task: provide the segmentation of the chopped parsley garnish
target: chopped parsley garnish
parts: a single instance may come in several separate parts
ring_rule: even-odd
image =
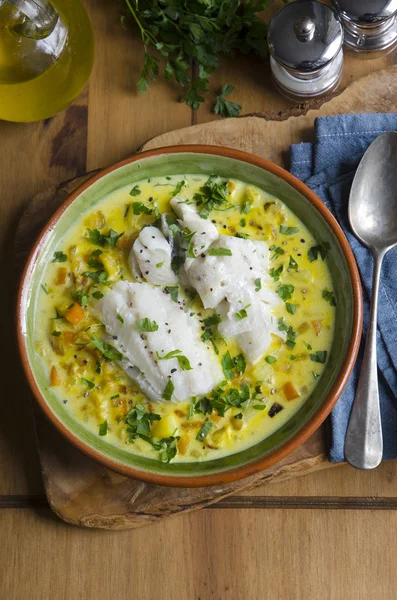
[[[252,304],[248,304],[242,309],[234,314],[234,317],[236,321],[240,321],[248,317],[248,314],[246,309],[250,307],[251,305]]]
[[[127,218],[130,208],[130,203],[129,203],[125,205],[124,218]]]
[[[298,269],[298,264],[292,256],[290,256],[289,261],[288,268],[297,271]]]
[[[71,293],[71,297],[81,305],[82,307],[86,307],[88,303],[88,296],[86,295],[81,291],[72,291]]]
[[[319,254],[323,261],[325,260],[331,247],[329,243],[327,242],[321,242],[321,243],[315,246],[311,247],[308,251],[308,258],[310,262],[312,262],[318,258]]]
[[[96,360],[96,373],[100,374],[102,373],[102,369],[101,364],[99,360]]]
[[[289,314],[295,314],[297,308],[295,304],[293,304],[286,302],[286,309]]]
[[[287,336],[287,339],[286,344],[288,348],[293,349],[295,345],[296,333],[293,329],[292,326],[287,326],[284,321],[282,317],[278,320],[278,329],[283,332],[286,332]]]
[[[163,392],[162,397],[164,399],[169,401],[170,400],[171,400],[173,392],[174,392],[174,385],[172,381],[173,380],[169,380],[166,385]]]
[[[95,269],[103,270],[104,268],[104,267],[103,263],[99,261],[95,258],[90,258],[88,261],[88,266]]]
[[[244,218],[240,219],[240,225],[241,227],[245,227],[246,225],[246,220],[247,219]]]
[[[247,214],[250,212],[253,202],[252,200],[248,199],[244,199],[241,206],[240,210],[241,214]]]
[[[103,234],[102,234],[96,229],[93,230],[89,229],[87,230],[88,234],[88,238],[90,242],[101,247],[104,247],[106,243],[106,240]]]
[[[281,225],[280,226],[279,230],[281,234],[288,235],[293,235],[299,231],[299,227],[292,227]]]
[[[241,420],[243,419],[243,414],[241,413],[239,413],[235,415],[234,416],[233,418]]]
[[[312,346],[306,342],[304,342],[305,346],[308,350],[312,350]]]
[[[217,325],[222,321],[221,317],[217,314],[214,314],[209,317],[204,319],[203,322],[206,327],[209,327]]]
[[[126,417],[128,440],[132,441],[137,438],[141,437],[150,443],[152,441],[147,439],[150,434],[151,426],[151,421],[160,420],[161,416],[155,413],[146,412],[145,408],[140,402],[136,406],[127,413]]]
[[[277,269],[273,268],[271,269],[269,273],[272,278],[277,282],[278,281],[283,270],[283,265],[280,265]]]
[[[91,381],[85,378],[81,378],[81,382],[86,385],[89,389],[93,389],[95,386],[94,382]]]
[[[310,354],[310,358],[313,362],[317,362],[321,364],[325,364],[327,357],[327,351],[317,351],[313,354]]]
[[[108,279],[107,271],[103,270],[98,270],[96,271],[87,271],[83,273],[83,275],[90,278],[96,283],[106,283]]]
[[[171,196],[173,197],[178,195],[181,190],[186,184],[185,180],[182,180],[178,182],[173,190],[172,189]]]
[[[213,424],[208,421],[206,422],[205,422],[199,431],[195,439],[201,442],[204,441],[205,437],[207,436],[213,425]]]
[[[133,202],[132,205],[133,213],[134,215],[138,215],[143,214],[150,215],[153,213],[152,209],[144,205],[143,203],[139,202]]]
[[[269,248],[269,251],[274,252],[274,255],[269,259],[272,260],[280,255],[284,255],[285,254],[285,250],[282,248],[275,245],[271,245]]]
[[[58,252],[54,252],[54,256],[52,262],[66,262],[67,260],[67,255],[61,251],[56,251]]]
[[[123,356],[119,351],[109,344],[102,342],[94,336],[91,341],[91,344],[99,350],[107,360],[122,360]]]
[[[266,405],[264,404],[258,404],[260,405],[256,404],[258,405],[253,405],[252,408],[256,410],[260,410],[261,411],[266,409]]]
[[[229,199],[229,191],[226,180],[221,180],[215,176],[210,176],[204,185],[200,189],[199,193],[194,194],[193,198],[197,205],[201,208],[199,212],[200,216],[205,219],[208,218],[209,214],[212,210],[226,210],[233,207]]]
[[[336,306],[337,303],[336,300],[334,293],[325,289],[322,292],[322,298],[328,302],[331,306]]]
[[[155,265],[157,267],[155,268],[160,268],[164,265],[164,261],[160,262]]]
[[[116,317],[120,322],[123,326],[124,324],[124,320],[119,313],[118,315],[117,313]]]
[[[108,423],[106,419],[104,422],[99,425],[99,436],[106,436],[108,432]]]
[[[109,399],[113,400],[118,399],[120,396],[120,394],[118,394],[111,396],[111,398]]]
[[[208,255],[213,256],[232,256],[232,253],[230,249],[224,248],[213,248],[208,251]]]
[[[95,299],[99,300],[104,297],[104,294],[99,291],[97,291],[92,294],[92,295]]]
[[[246,362],[243,354],[240,354],[233,358],[234,365],[238,375],[242,375],[245,372],[246,368]]]
[[[61,332],[59,331],[54,330],[51,334],[52,336],[59,337],[61,334]]]
[[[170,436],[166,438],[162,438],[159,442],[151,442],[153,449],[159,452],[159,457],[162,462],[168,463],[176,456],[177,452],[177,441],[180,439],[179,436]]]
[[[254,280],[255,287],[255,291],[257,292],[261,290],[262,287],[261,280],[262,279],[258,278]]]
[[[232,379],[235,377],[234,362],[228,350],[223,356],[221,362],[222,368],[226,379]]]
[[[269,355],[265,357],[265,361],[269,364],[272,364],[276,362],[277,360],[277,358],[271,355]]]
[[[119,234],[115,231],[111,228],[107,236],[104,236],[106,241],[108,242],[109,246],[114,247],[119,239],[124,235],[124,232],[123,232]]]
[[[235,235],[235,237],[242,239],[248,239],[249,237],[249,235],[245,233],[239,232],[238,231]]]
[[[150,321],[150,319],[146,317],[140,320],[135,321],[135,323],[139,329],[143,332],[153,332],[158,331],[158,325],[156,321]]]
[[[178,302],[178,298],[179,288],[178,286],[168,286],[165,288],[170,294],[171,300],[175,302]]]
[[[157,351],[156,353],[158,360],[168,360],[174,358],[176,358],[181,369],[183,371],[191,370],[192,368],[189,361],[187,357],[183,355],[181,355],[181,350],[176,349],[178,350],[169,351],[165,356],[161,357]]]
[[[136,196],[141,194],[141,191],[138,185],[136,185],[131,189],[130,194],[132,196]]]
[[[280,298],[285,302],[292,298],[292,295],[295,289],[293,285],[289,284],[283,284],[285,285],[280,285],[277,290],[277,292]]]
[[[41,285],[42,290],[47,294],[45,295],[49,295],[49,289],[48,291],[46,283],[42,284]]]

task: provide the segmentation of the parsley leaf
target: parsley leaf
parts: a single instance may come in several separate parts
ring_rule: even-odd
[[[287,326],[282,317],[278,320],[278,329],[283,332],[286,332],[287,336],[286,344],[288,348],[293,349],[295,345],[296,341],[296,333],[293,329],[292,326]]]
[[[184,180],[182,180],[178,182],[173,190],[172,189],[171,196],[173,197],[178,195],[183,187],[186,185],[186,181]]]
[[[227,97],[234,91],[234,86],[230,85],[223,85],[220,91],[219,95],[216,95],[216,101],[214,109],[215,114],[219,114],[223,117],[237,117],[242,107],[238,104],[224,99]]]
[[[270,275],[274,280],[274,281],[278,281],[283,270],[283,265],[280,265],[277,269],[273,268],[271,269],[269,273]]]
[[[89,229],[87,230],[88,234],[88,238],[90,242],[101,247],[104,247],[106,243],[106,240],[104,236],[96,229],[93,230]]]
[[[273,245],[269,247],[269,251],[274,252],[274,255],[269,259],[272,260],[280,255],[281,255],[285,254],[285,250],[282,248],[275,245]]]
[[[174,385],[172,381],[173,380],[168,380],[168,381],[164,389],[162,396],[162,398],[169,401],[170,400],[171,400],[173,392],[174,392]]]
[[[151,215],[153,211],[149,207],[145,206],[142,202],[133,202],[132,205],[133,213],[134,215],[138,215],[142,214]]]
[[[189,361],[187,357],[183,355],[181,355],[181,350],[176,349],[178,350],[169,351],[165,356],[161,357],[157,351],[156,353],[158,360],[168,360],[174,358],[176,358],[181,369],[183,371],[191,370],[192,368]]]
[[[278,287],[277,292],[280,298],[285,302],[292,298],[292,295],[295,289],[293,285],[289,284],[283,284]]]
[[[327,357],[327,351],[316,351],[315,354],[310,354],[310,358],[313,362],[317,362],[321,364],[325,364]]]
[[[234,362],[228,350],[223,356],[221,362],[222,368],[226,379],[232,379],[235,377],[235,373],[234,368],[235,367]]]
[[[255,286],[255,290],[256,292],[260,291],[262,287],[261,283],[261,279],[259,278],[258,278],[254,280]]]
[[[178,298],[179,288],[178,286],[168,286],[165,288],[170,294],[171,300],[175,302],[178,302]]]
[[[336,300],[334,293],[325,289],[322,292],[322,298],[328,302],[331,306],[336,306],[337,303]]]
[[[205,437],[206,437],[213,426],[214,425],[210,422],[208,421],[206,422],[205,422],[199,431],[195,439],[201,442],[204,441]]]
[[[281,225],[280,226],[279,230],[281,234],[288,235],[293,235],[299,231],[299,227],[292,227]]]
[[[296,310],[296,306],[297,305],[286,302],[286,308],[287,312],[291,314],[295,314]]]
[[[210,256],[232,256],[232,253],[230,249],[224,248],[211,248],[213,249],[209,249],[208,254]]]
[[[106,419],[104,422],[100,424],[99,429],[99,436],[106,436],[108,432],[108,423]]]
[[[236,321],[240,321],[248,317],[248,314],[246,309],[250,307],[251,305],[252,304],[248,304],[242,309],[234,314],[234,317]]]
[[[318,258],[319,254],[323,261],[325,260],[331,247],[329,243],[327,242],[321,242],[321,243],[315,246],[311,247],[308,251],[308,258],[310,262],[312,262]]]
[[[81,378],[81,382],[86,385],[89,389],[93,389],[95,386],[94,382],[91,381],[85,378]]]
[[[91,341],[91,344],[101,352],[106,359],[111,360],[122,360],[123,356],[119,351],[109,344],[102,342],[94,336]]]
[[[104,294],[99,291],[97,291],[92,294],[92,295],[94,298],[98,300],[104,297]]]
[[[141,437],[150,443],[152,442],[146,438],[150,435],[152,421],[158,420],[162,419],[160,415],[155,413],[146,412],[145,408],[140,402],[136,406],[127,413],[126,417],[128,440],[132,441],[138,437]]]
[[[252,200],[245,198],[247,199],[244,199],[240,209],[241,214],[247,214],[250,212],[253,202]]]
[[[130,193],[131,197],[132,195],[133,197],[141,194],[141,191],[138,185],[136,185],[131,189]]]
[[[177,441],[180,439],[179,436],[170,436],[166,438],[162,438],[159,442],[152,442],[153,449],[159,452],[159,457],[162,462],[168,463],[176,456],[177,452]]]
[[[142,319],[135,321],[135,323],[139,329],[143,332],[153,332],[158,331],[158,324],[154,321],[150,321],[150,319],[146,317]]]
[[[61,251],[56,251],[58,252],[54,252],[54,257],[52,261],[53,263],[56,262],[66,262],[67,260],[67,255]]]
[[[214,314],[209,317],[204,319],[203,322],[206,327],[209,327],[217,325],[222,321],[221,317],[217,314]]]
[[[298,269],[298,265],[294,258],[291,256],[290,255],[289,261],[288,268],[297,271]]]
[[[88,303],[88,296],[86,295],[81,291],[72,291],[71,294],[72,299],[78,302],[82,307],[86,307]]]
[[[277,360],[277,358],[273,356],[269,355],[265,357],[265,361],[269,364],[272,364],[276,362]]]

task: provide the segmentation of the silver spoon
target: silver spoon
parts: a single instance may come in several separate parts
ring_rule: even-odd
[[[397,133],[388,132],[382,134],[369,146],[359,165],[353,181],[349,199],[349,218],[352,229],[357,238],[371,250],[374,261],[371,311],[363,360],[356,393],[348,426],[344,449],[346,460],[353,466],[360,469],[373,469],[382,461],[383,445],[378,385],[376,339],[378,294],[381,268],[383,259],[386,253],[397,244]]]

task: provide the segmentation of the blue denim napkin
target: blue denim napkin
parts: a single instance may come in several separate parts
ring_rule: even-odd
[[[356,115],[342,115],[317,118],[315,122],[315,142],[292,145],[290,151],[290,171],[307,184],[322,200],[336,218],[344,231],[353,250],[362,277],[364,306],[364,337],[366,332],[369,315],[369,301],[372,284],[373,262],[369,251],[351,234],[347,213],[349,193],[355,171],[362,156],[369,145],[377,136],[386,131],[397,131],[397,114],[360,114]],[[384,446],[383,459],[397,458],[397,258],[397,247],[388,253],[384,260],[380,286],[377,340],[379,385]],[[358,360],[353,373],[340,399],[331,414],[331,437],[330,458],[332,462],[344,461],[344,443],[349,416],[355,393],[363,350],[362,342]]]

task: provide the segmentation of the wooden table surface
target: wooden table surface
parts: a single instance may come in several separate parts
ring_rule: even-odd
[[[211,111],[211,101],[195,113],[178,101],[179,89],[159,81],[145,97],[137,94],[134,87],[143,57],[139,40],[122,31],[119,20],[120,3],[103,0],[85,0],[96,35],[96,61],[89,87],[68,111],[46,122],[31,124],[0,123],[0,222],[1,314],[3,338],[0,446],[0,599],[57,600],[128,598],[173,600],[312,599],[395,599],[397,587],[397,511],[397,461],[385,463],[374,472],[358,472],[345,466],[280,483],[261,487],[206,510],[170,519],[145,529],[115,533],[74,528],[58,520],[46,506],[35,445],[29,396],[18,361],[13,324],[16,280],[12,258],[13,236],[21,209],[37,191],[88,170],[101,167],[134,153],[147,139],[170,130],[217,118]],[[291,104],[273,90],[267,65],[253,58],[241,57],[225,62],[210,83],[215,91],[224,83],[232,82],[237,87],[233,99],[242,104],[244,113],[281,112]],[[397,61],[395,55],[369,62],[346,57],[343,87],[361,76]]]

